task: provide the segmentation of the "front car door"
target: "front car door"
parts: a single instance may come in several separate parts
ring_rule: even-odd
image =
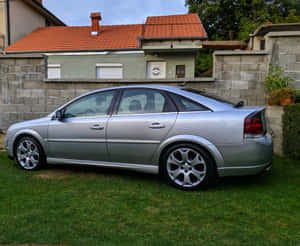
[[[106,128],[110,112],[116,92],[114,89],[109,91],[98,92],[81,98],[72,103],[62,110],[63,114],[63,120],[54,120],[50,123],[48,133],[48,148],[49,150],[48,157],[51,158],[98,161],[107,161],[108,159],[106,144]]]
[[[155,151],[158,147],[160,143],[164,140],[168,133],[175,123],[177,116],[177,111],[175,106],[163,91],[145,88],[129,88],[122,91],[121,96],[112,116],[109,120],[107,130],[107,143],[109,155],[112,162],[143,164],[152,164],[152,158]]]

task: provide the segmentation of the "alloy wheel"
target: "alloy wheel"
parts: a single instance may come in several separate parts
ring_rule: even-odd
[[[18,161],[23,168],[27,170],[32,170],[36,168],[39,164],[40,160],[40,152],[38,146],[32,141],[28,139],[24,139],[26,140],[21,141],[18,146],[17,149],[17,157]]]
[[[167,162],[167,172],[172,181],[178,185],[184,188],[191,188],[196,186],[200,184],[205,178],[207,172],[207,168],[206,163],[202,155],[197,151],[193,149],[189,148],[177,148],[168,155]]]

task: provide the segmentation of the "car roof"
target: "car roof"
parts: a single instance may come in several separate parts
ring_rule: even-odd
[[[156,85],[132,85],[130,86],[123,86],[104,88],[88,92],[77,97],[68,102],[60,107],[58,108],[60,109],[85,96],[99,92],[107,91],[111,90],[128,89],[132,89],[136,88],[143,89],[153,89],[165,91],[177,94],[178,95],[183,96],[191,100],[199,103],[214,111],[222,111],[231,110],[233,109],[232,105],[211,98],[198,94],[183,90],[184,86],[178,86]]]
[[[221,111],[226,110],[233,109],[232,105],[230,104],[219,101],[216,99],[210,98],[203,95],[198,94],[190,92],[190,91],[183,90],[184,86],[178,86],[158,85],[132,85],[128,86],[122,86],[107,88],[102,89],[90,92],[86,94],[86,95],[102,91],[116,89],[114,90],[121,89],[142,88],[150,89],[154,89],[166,91],[180,95],[186,97],[203,105],[213,110],[214,111]]]

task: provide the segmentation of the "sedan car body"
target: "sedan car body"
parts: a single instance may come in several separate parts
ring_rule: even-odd
[[[62,106],[45,118],[15,124],[9,128],[6,136],[5,145],[10,157],[16,157],[18,163],[26,170],[33,170],[39,168],[45,163],[54,164],[81,164],[132,169],[144,172],[157,173],[162,173],[170,183],[179,188],[186,190],[191,190],[206,187],[218,176],[247,175],[259,173],[271,165],[272,155],[272,137],[267,133],[266,122],[264,116],[265,107],[245,107],[241,105],[235,106],[215,99],[204,96],[192,90],[178,87],[148,85],[150,86],[133,86],[110,88],[90,92],[76,98]]]

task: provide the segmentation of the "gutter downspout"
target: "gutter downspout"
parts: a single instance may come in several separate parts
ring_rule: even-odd
[[[7,16],[7,38],[8,46],[10,46],[11,42],[11,35],[10,20],[10,7],[9,0],[6,0],[6,10],[7,14],[6,12]]]

